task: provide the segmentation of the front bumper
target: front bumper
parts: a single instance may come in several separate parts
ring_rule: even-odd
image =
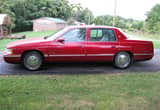
[[[11,63],[20,63],[21,61],[21,55],[15,54],[9,54],[5,52],[1,53],[3,54],[3,58],[6,62]]]

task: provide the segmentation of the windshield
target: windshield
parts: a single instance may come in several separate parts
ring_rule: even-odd
[[[60,36],[68,30],[70,28],[65,28],[53,34],[46,39],[48,40],[54,40],[58,37]]]

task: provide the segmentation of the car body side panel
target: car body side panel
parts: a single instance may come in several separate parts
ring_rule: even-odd
[[[17,45],[16,47],[12,48],[13,50],[12,54],[8,54],[5,52],[4,51],[4,56],[3,54],[5,61],[12,63],[19,63],[21,62],[21,58],[22,58],[24,53],[26,52],[33,51],[37,51],[41,53],[44,57],[45,62],[46,61],[49,61],[48,52],[48,42],[47,41],[43,42],[38,42],[29,44]]]
[[[33,51],[31,50],[39,51],[44,56],[44,60],[47,62],[58,61],[113,61],[114,56],[119,52],[122,51],[127,51],[131,54],[133,55],[133,59],[136,60],[147,60],[152,58],[153,56],[153,46],[152,42],[148,41],[130,40],[125,37],[118,29],[114,28],[109,28],[114,30],[116,37],[117,41],[113,42],[93,42],[89,41],[90,30],[89,32],[90,27],[84,27],[87,29],[86,36],[86,41],[82,42],[66,42],[62,43],[55,41],[57,40],[52,41],[48,41],[44,39],[33,39],[15,42],[14,43],[10,43],[7,47],[9,49],[13,49],[13,54],[10,54],[4,53],[3,58],[4,56],[5,61],[9,62],[10,63],[20,63],[23,53],[27,51]],[[103,27],[101,28],[106,28],[108,29],[108,27]],[[95,28],[100,28],[102,27],[100,26],[98,27]],[[76,28],[80,28],[78,27],[73,27]]]
[[[84,60],[85,56],[86,58],[85,51],[86,42],[85,41],[83,42],[67,42],[69,43],[65,42],[64,43],[56,42],[50,43],[48,49],[50,61],[77,61],[75,60],[80,61]]]
[[[134,61],[135,60],[144,60],[151,59],[153,56],[153,52],[154,54],[153,50],[153,46],[151,42],[144,41],[140,41],[134,40],[136,41],[130,40],[126,40],[121,42],[120,43],[120,51],[127,51],[131,53],[132,53]]]
[[[87,57],[88,61],[112,61],[115,55],[119,50],[119,43],[117,42],[92,42],[88,41],[87,44],[87,48],[86,46],[87,50]]]

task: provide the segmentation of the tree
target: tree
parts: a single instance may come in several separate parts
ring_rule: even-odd
[[[133,22],[131,26],[131,28],[138,30],[143,30],[144,22],[145,21],[137,21],[137,20]]]
[[[122,17],[118,16],[116,16],[115,20],[116,18],[115,26],[123,29],[134,30],[138,30],[142,31],[144,26],[144,22],[142,21],[135,20],[131,19],[126,19]],[[98,16],[94,19],[94,23],[97,25],[103,25],[112,26],[113,20],[113,16],[107,15],[103,15],[105,16]]]
[[[89,24],[93,23],[94,19],[94,17],[92,11],[91,11],[87,8],[86,8],[82,10],[81,13],[80,17],[81,21],[86,22],[84,23]]]
[[[98,25],[105,25],[112,26],[112,23],[113,17],[109,15],[106,15],[102,16],[97,16],[94,21],[95,24]]]
[[[37,18],[46,16],[51,17],[56,17],[61,18],[67,20],[68,18],[71,14],[71,7],[68,2],[67,0],[14,0],[14,5],[12,5],[11,10],[11,11],[15,13],[16,17],[16,19],[15,24],[16,22],[16,28],[15,26],[14,31],[23,31],[32,30],[32,20],[37,19]]]
[[[85,8],[85,9],[80,6],[80,3],[76,8],[76,10],[73,9],[72,18],[80,22],[83,22],[87,24],[92,24],[94,21],[94,17],[92,11],[91,11],[87,8]]]
[[[4,13],[9,15],[11,18],[11,22],[12,24],[11,25],[13,29],[15,26],[14,22],[15,20],[15,15],[11,10],[11,6],[13,5],[11,1],[12,0],[0,0],[0,13]]]
[[[146,23],[148,31],[151,32],[156,33],[160,31],[160,12],[159,14],[160,10],[160,4],[158,4],[154,6],[147,14],[147,15]]]
[[[128,20],[119,16],[115,16],[117,17],[114,19],[116,19],[115,26],[120,28],[127,29],[128,27],[127,23],[128,21]]]

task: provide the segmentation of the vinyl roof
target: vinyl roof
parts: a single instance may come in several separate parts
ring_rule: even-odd
[[[114,29],[118,29],[120,28],[111,26],[97,25],[79,25],[77,26],[67,26],[70,28],[105,28]]]

